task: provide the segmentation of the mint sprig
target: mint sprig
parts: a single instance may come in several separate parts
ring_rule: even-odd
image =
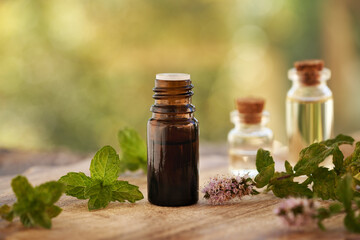
[[[257,171],[260,173],[255,177],[256,187],[266,187],[267,191],[272,191],[275,196],[282,198],[292,196],[296,197],[317,198],[325,200],[337,200],[327,208],[320,208],[317,216],[319,227],[324,228],[322,221],[342,211],[346,213],[344,224],[349,231],[356,232],[360,232],[360,215],[358,211],[360,208],[360,192],[357,190],[360,185],[360,142],[357,142],[354,152],[345,159],[343,154],[339,148],[340,145],[345,144],[353,145],[354,140],[351,136],[339,135],[332,139],[312,144],[301,151],[299,155],[299,160],[293,168],[287,160],[285,163],[286,172],[274,172],[274,162],[269,152],[259,148],[256,160]],[[334,168],[330,169],[319,165],[330,155],[333,159]],[[301,182],[294,181],[295,177],[305,177],[306,181]]]
[[[92,210],[104,208],[112,201],[116,201],[123,202],[128,201],[132,203],[139,200],[143,199],[143,194],[139,191],[138,187],[130,184],[126,181],[117,180],[121,171],[119,156],[111,146],[105,146],[96,153],[90,164],[90,173],[91,177],[86,176],[84,173],[80,172],[79,173],[71,172],[66,175],[61,177],[58,181],[66,185],[65,192],[67,195],[75,197],[79,199],[89,199],[88,204],[88,209]]]
[[[28,181],[26,177],[18,176],[12,179],[11,185],[18,201],[11,206],[5,205],[0,207],[0,216],[7,221],[12,221],[14,217],[18,216],[23,225],[27,227],[39,226],[50,229],[52,224],[51,219],[57,216],[61,213],[62,209],[53,204],[58,201],[65,189],[64,184],[54,181],[47,182],[36,187],[33,187]]]
[[[286,172],[277,172],[273,171],[274,167],[274,162],[269,151],[259,149],[256,159],[256,164],[259,174],[254,178],[258,188],[266,186],[268,190],[272,190],[277,197],[299,196],[310,197],[316,196],[323,199],[336,199],[335,189],[341,176],[346,172],[346,168],[352,169],[355,172],[360,169],[360,159],[357,154],[357,149],[355,155],[351,156],[351,160],[344,161],[344,157],[338,145],[347,144],[353,144],[354,139],[345,135],[338,135],[336,138],[317,143],[312,144],[308,147],[303,149],[299,155],[299,160],[293,168],[287,160],[285,163]],[[332,155],[335,169],[330,169],[319,166],[325,159]],[[300,176],[306,177],[305,182],[301,183],[294,181],[294,177]],[[359,165],[354,164],[358,161]]]

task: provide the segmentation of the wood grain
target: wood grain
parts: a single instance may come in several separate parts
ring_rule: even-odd
[[[60,200],[58,204],[64,210],[57,218],[53,219],[53,226],[51,230],[47,230],[39,228],[31,229],[24,228],[17,220],[10,224],[0,219],[0,239],[112,239],[293,239],[360,239],[360,235],[350,234],[345,231],[342,223],[343,215],[336,216],[325,222],[327,229],[326,233],[315,228],[303,230],[289,230],[284,227],[273,214],[273,210],[280,200],[271,194],[262,194],[257,196],[244,198],[240,201],[220,206],[210,206],[201,196],[198,204],[192,206],[171,208],[167,207],[160,207],[152,205],[145,199],[135,204],[125,203],[111,203],[106,209],[89,212],[87,208],[87,201],[64,196]],[[90,158],[79,162],[62,166],[39,166],[30,168],[24,173],[34,185],[50,180],[55,180],[70,171],[82,171],[89,175]],[[227,161],[225,156],[217,155],[206,155],[201,157],[200,183],[204,184],[209,177],[221,173],[227,173]],[[14,202],[15,198],[10,187],[11,175],[0,177],[0,198],[1,204]],[[146,177],[139,173],[123,175],[119,178],[140,186],[140,190],[146,195]]]

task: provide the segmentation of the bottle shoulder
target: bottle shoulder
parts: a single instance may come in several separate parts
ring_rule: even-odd
[[[153,118],[153,117],[148,120],[148,125],[153,126],[151,125],[158,126],[165,126],[184,125],[193,125],[198,126],[199,124],[198,120],[194,117],[190,118],[171,118],[163,119]]]
[[[287,99],[291,100],[312,101],[316,101],[330,99],[334,96],[333,95],[331,89],[326,85],[319,85],[317,86],[292,86],[292,87],[287,93]]]
[[[270,128],[264,127],[260,127],[262,128],[254,129],[243,129],[235,128],[231,129],[229,133],[228,134],[228,140],[235,138],[252,138],[256,137],[261,138],[273,138],[273,132]]]

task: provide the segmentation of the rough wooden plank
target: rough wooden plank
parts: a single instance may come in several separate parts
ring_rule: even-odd
[[[273,210],[280,200],[271,194],[263,194],[253,197],[247,197],[239,202],[220,206],[209,206],[205,200],[201,198],[198,204],[191,206],[174,208],[153,206],[145,199],[135,204],[125,203],[111,203],[107,209],[89,212],[85,200],[78,200],[72,197],[64,196],[60,199],[59,204],[64,210],[57,218],[53,219],[53,229],[47,230],[38,228],[32,229],[25,229],[17,219],[12,225],[0,219],[0,239],[91,239],[295,239],[360,239],[359,235],[349,234],[344,230],[342,222],[343,216],[339,215],[325,222],[328,231],[322,232],[316,228],[303,231],[286,230],[274,215]],[[34,185],[50,180],[55,180],[70,171],[82,171],[89,175],[89,159],[71,165],[51,167],[46,166],[30,168],[24,173]],[[209,155],[201,158],[200,184],[204,184],[209,177],[221,173],[227,173],[226,165],[227,161],[225,156],[213,156]],[[0,177],[0,203],[11,203],[15,200],[9,184],[13,176]],[[138,174],[130,174],[121,176],[121,178],[139,186],[146,197],[146,179],[144,175]]]

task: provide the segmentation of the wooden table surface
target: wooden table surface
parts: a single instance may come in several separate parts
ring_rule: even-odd
[[[63,208],[63,212],[57,217],[53,219],[53,226],[51,230],[36,228],[30,229],[24,228],[17,219],[12,224],[0,219],[0,239],[293,239],[360,239],[360,235],[350,234],[345,231],[342,223],[343,219],[342,215],[331,218],[325,222],[327,229],[326,233],[316,228],[303,230],[289,230],[279,222],[273,211],[280,200],[271,194],[262,194],[255,196],[247,197],[240,201],[222,206],[211,206],[200,196],[200,201],[196,205],[185,207],[160,207],[152,205],[146,199],[146,176],[140,173],[133,173],[120,176],[121,179],[140,186],[145,198],[135,204],[114,202],[109,205],[106,209],[89,212],[87,208],[87,201],[63,195],[57,205]],[[35,166],[31,167],[21,174],[26,176],[34,186],[49,180],[56,180],[70,171],[82,171],[89,175],[90,157],[79,161],[70,162],[65,165]],[[202,151],[200,159],[200,185],[204,185],[208,178],[217,174],[227,173],[227,161],[224,148],[220,152]],[[11,175],[0,175],[0,204],[12,204],[15,200],[10,184],[11,180],[15,175],[13,170]]]

